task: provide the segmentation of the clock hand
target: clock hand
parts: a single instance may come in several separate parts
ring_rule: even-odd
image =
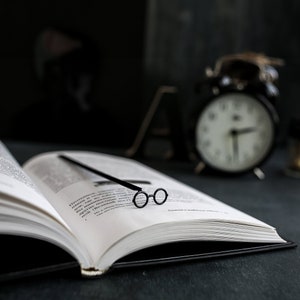
[[[247,127],[245,128],[237,129],[233,129],[232,132],[234,132],[236,134],[241,134],[250,133],[254,131],[256,131],[256,127]]]
[[[238,146],[238,138],[237,131],[234,129],[233,128],[230,132],[231,137],[232,137],[233,153],[233,158],[236,160],[238,160],[239,149]]]

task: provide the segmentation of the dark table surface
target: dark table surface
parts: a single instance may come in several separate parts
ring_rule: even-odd
[[[300,291],[300,250],[298,246],[292,249],[218,259],[205,260],[159,266],[144,267],[111,272],[98,279],[89,280],[63,273],[33,277],[21,280],[0,283],[0,299],[161,299],[299,299]],[[194,175],[192,164],[187,162],[173,162],[156,159],[144,159],[143,162],[210,195],[275,227],[282,236],[299,244],[300,240],[300,179],[291,178],[284,175],[283,171],[287,163],[288,158],[286,148],[278,148],[263,168],[267,177],[263,180],[259,180],[252,174],[231,178],[208,175]],[[95,147],[89,147],[45,144],[4,141],[17,160],[22,163],[32,156],[44,151],[73,149],[86,150],[100,150]],[[123,154],[122,150],[118,149],[111,150],[101,149],[104,153]]]

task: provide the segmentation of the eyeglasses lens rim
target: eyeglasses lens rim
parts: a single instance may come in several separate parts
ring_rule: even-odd
[[[134,205],[138,208],[142,208],[146,206],[148,202],[149,198],[148,194],[143,191],[138,191],[134,196],[132,202],[133,200]],[[137,203],[136,199],[138,195],[142,195],[141,194],[145,195],[146,197],[145,203],[142,205],[138,205],[138,201]]]
[[[162,188],[158,188],[158,190],[157,188],[153,195],[154,202],[158,205],[161,205],[165,203],[168,197],[168,194],[166,190]],[[157,193],[161,191],[163,191],[165,195],[165,199],[161,202],[158,202],[156,198]]]
[[[153,195],[149,195],[145,192],[143,191],[139,191],[134,195],[133,200],[132,200],[134,204],[137,208],[141,208],[145,207],[148,203],[150,197],[153,197],[154,202],[158,205],[161,205],[165,203],[168,197],[168,194],[166,190],[162,188],[157,188],[159,189],[156,189]],[[139,195],[143,195],[146,197],[145,202],[143,205],[139,205],[137,201],[136,202],[138,194]],[[164,195],[165,197],[163,201],[157,201],[157,200],[156,196],[159,191],[160,193],[160,191],[164,192]]]

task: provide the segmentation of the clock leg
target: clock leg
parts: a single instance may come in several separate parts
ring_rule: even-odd
[[[253,172],[258,179],[261,180],[265,179],[265,174],[260,168],[257,168],[253,169]]]
[[[204,170],[206,166],[204,162],[202,161],[200,161],[196,166],[194,170],[195,173],[198,174],[199,174]]]

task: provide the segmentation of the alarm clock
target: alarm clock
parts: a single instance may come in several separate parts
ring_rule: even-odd
[[[207,96],[199,101],[199,105],[195,107],[191,116],[191,134],[193,149],[199,163],[200,170],[204,168],[226,174],[240,174],[254,170],[256,174],[260,167],[270,156],[276,144],[279,120],[278,114],[276,110],[276,103],[279,97],[279,93],[276,83],[279,74],[271,65],[274,61],[264,56],[252,53],[227,56],[218,61],[214,71],[208,69],[206,80],[196,87],[202,92],[205,88]]]

